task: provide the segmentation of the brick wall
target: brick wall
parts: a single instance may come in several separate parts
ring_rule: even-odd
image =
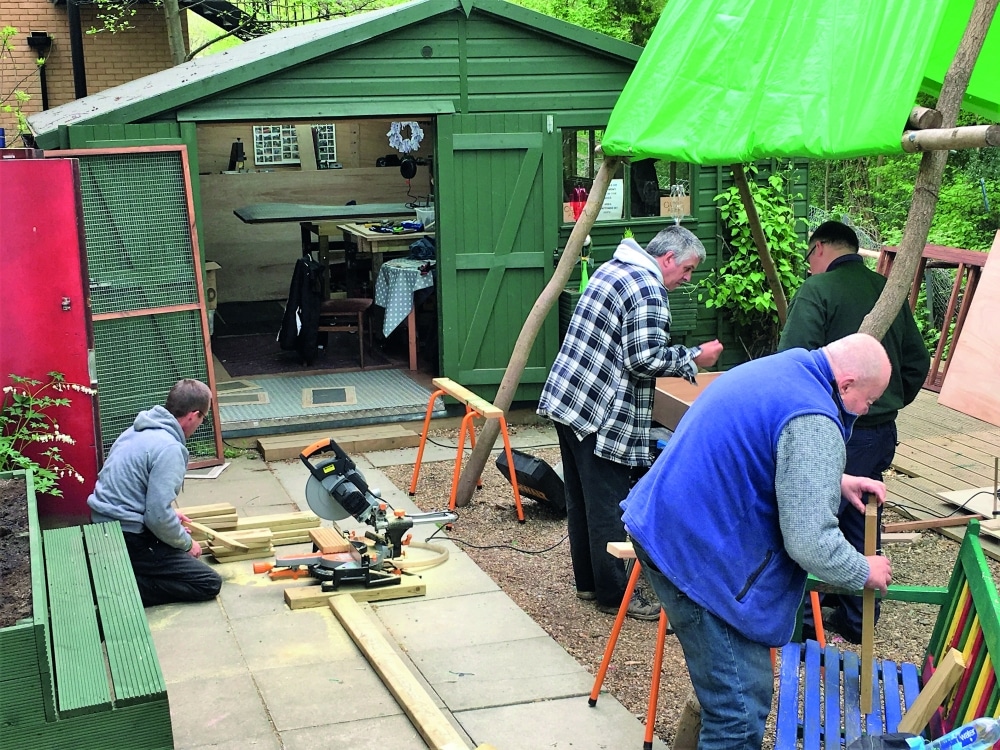
[[[31,31],[46,32],[54,40],[45,66],[50,109],[74,99],[74,85],[66,5],[53,5],[49,0],[0,0],[0,26],[12,26],[20,32],[11,40],[12,54],[0,61],[0,99],[5,99],[15,87],[24,91],[31,97],[22,110],[29,115],[42,109],[40,78],[35,64],[36,53],[28,47],[26,39]],[[136,6],[136,14],[130,22],[134,28],[113,34],[106,32],[87,34],[87,30],[98,25],[95,8],[89,4],[80,7],[88,95],[172,66],[162,9],[146,4]],[[15,118],[0,112],[0,127],[6,128],[6,138],[9,143],[17,132]]]

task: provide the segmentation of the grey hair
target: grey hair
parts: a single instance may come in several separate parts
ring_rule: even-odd
[[[677,262],[681,263],[695,257],[699,264],[706,259],[706,250],[702,243],[692,232],[678,225],[670,225],[658,233],[646,246],[646,252],[653,257],[660,257],[665,255],[669,252],[673,252]]]

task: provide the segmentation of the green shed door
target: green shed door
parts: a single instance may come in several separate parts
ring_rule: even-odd
[[[456,115],[438,118],[438,277],[443,374],[491,399],[501,381],[519,333],[541,290],[552,276],[560,208],[558,200],[559,134],[547,132],[545,114],[509,114],[505,115]],[[535,342],[517,394],[518,400],[537,397],[558,348],[558,319],[553,311]]]

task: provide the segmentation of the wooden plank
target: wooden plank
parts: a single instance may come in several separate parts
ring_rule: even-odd
[[[213,517],[222,516],[230,514],[236,514],[236,509],[231,503],[217,503],[215,504],[206,504],[194,506],[187,506],[178,508],[183,514],[192,519],[199,520],[209,516]]]
[[[897,453],[892,464],[894,469],[910,476],[921,477],[937,484],[944,490],[960,489],[982,483],[982,477],[976,473],[943,460],[930,457],[906,445],[900,444],[897,448]]]
[[[937,494],[946,501],[968,512],[979,514],[986,518],[993,518],[993,512],[998,506],[993,486],[983,487],[942,492]]]
[[[1000,427],[1000,370],[995,366],[1000,356],[1000,338],[996,334],[996,322],[1000,317],[1000,260],[995,259],[1000,253],[1000,234],[998,232],[984,266],[959,338],[951,354],[946,378],[939,396],[939,403]]]
[[[956,440],[952,434],[926,438],[926,442],[940,447],[954,454],[956,458],[955,463],[959,465],[971,466],[978,472],[984,470],[991,476],[994,462],[994,457],[988,453],[979,449]]]
[[[338,619],[374,668],[430,748],[434,750],[454,750],[467,747],[466,740],[453,727],[421,685],[353,598],[349,596],[337,596],[330,599],[329,605]]]
[[[921,691],[916,700],[903,717],[899,724],[898,731],[916,734],[921,733],[938,707],[941,706],[948,694],[958,682],[966,667],[963,655],[957,649],[950,649],[930,679]]]
[[[946,472],[952,472],[953,476],[961,475],[963,479],[970,482],[970,486],[982,484],[992,479],[992,460],[988,469],[985,462],[977,461],[939,444],[940,437],[908,441],[897,446],[897,450],[903,447],[905,455],[915,456],[922,453],[917,460],[925,464]],[[971,481],[972,476],[980,477],[979,481]],[[961,468],[961,473],[952,471]]]
[[[882,544],[912,544],[920,541],[922,535],[918,532],[882,532],[881,539]]]
[[[246,544],[225,533],[219,532],[212,528],[196,521],[192,520],[181,522],[190,530],[196,530],[202,533],[208,538],[217,542],[222,545],[241,552],[246,552],[250,549]]]
[[[109,666],[112,675],[116,707],[152,700],[165,699],[167,691],[121,529],[119,524],[102,523],[83,526],[83,531]]]
[[[970,515],[964,515],[945,518],[935,518],[916,521],[898,522],[884,525],[882,538],[884,542],[887,533],[904,533],[911,531],[951,526],[962,526],[967,525],[969,520],[975,517]]]
[[[357,601],[383,601],[420,596],[424,596],[426,592],[426,584],[419,580],[408,580],[404,579],[396,585],[372,588],[356,587],[343,587],[339,592],[322,592],[320,585],[312,586],[289,587],[284,590],[285,602],[291,610],[325,606],[332,596],[346,593],[351,595]]]
[[[310,529],[308,533],[315,549],[323,554],[327,554],[350,551],[352,546],[350,542],[336,529],[329,527],[322,527],[317,529]]]
[[[862,595],[862,630],[860,686],[861,691],[860,706],[862,714],[871,714],[873,705],[873,684],[875,605],[875,591],[870,588],[865,588]],[[874,496],[868,496],[865,511],[865,535],[864,544],[866,556],[873,556],[877,553],[878,507]]]
[[[622,559],[635,559],[636,557],[632,542],[608,542],[606,548],[608,553],[617,558]]]
[[[244,553],[234,552],[223,547],[217,547],[209,550],[218,563],[228,562],[234,562],[250,560],[257,560],[269,557],[273,557],[274,553],[273,547],[254,550]]]
[[[82,535],[79,526],[44,531],[43,541],[50,609],[51,634],[58,710],[61,717],[111,708],[111,695],[105,669],[104,657]]]
[[[320,440],[332,438],[349,454],[353,454],[418,446],[420,438],[418,433],[401,425],[377,425],[368,427],[267,437],[263,437],[258,440],[258,447],[265,461],[296,459],[306,447]]]
[[[272,532],[284,529],[296,529],[316,527],[320,527],[321,519],[313,513],[308,511],[286,513],[244,517],[239,519],[237,526],[238,530],[243,530],[261,528],[270,528]]]
[[[469,406],[486,418],[494,418],[498,419],[504,416],[504,411],[495,406],[465,387],[447,378],[433,378],[432,383],[436,389],[444,390],[450,396]]]

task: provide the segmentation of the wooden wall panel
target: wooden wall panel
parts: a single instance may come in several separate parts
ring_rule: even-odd
[[[955,348],[939,398],[941,404],[1000,427],[1000,338],[995,330],[1000,316],[1000,232],[998,232],[977,287],[958,343]]]

